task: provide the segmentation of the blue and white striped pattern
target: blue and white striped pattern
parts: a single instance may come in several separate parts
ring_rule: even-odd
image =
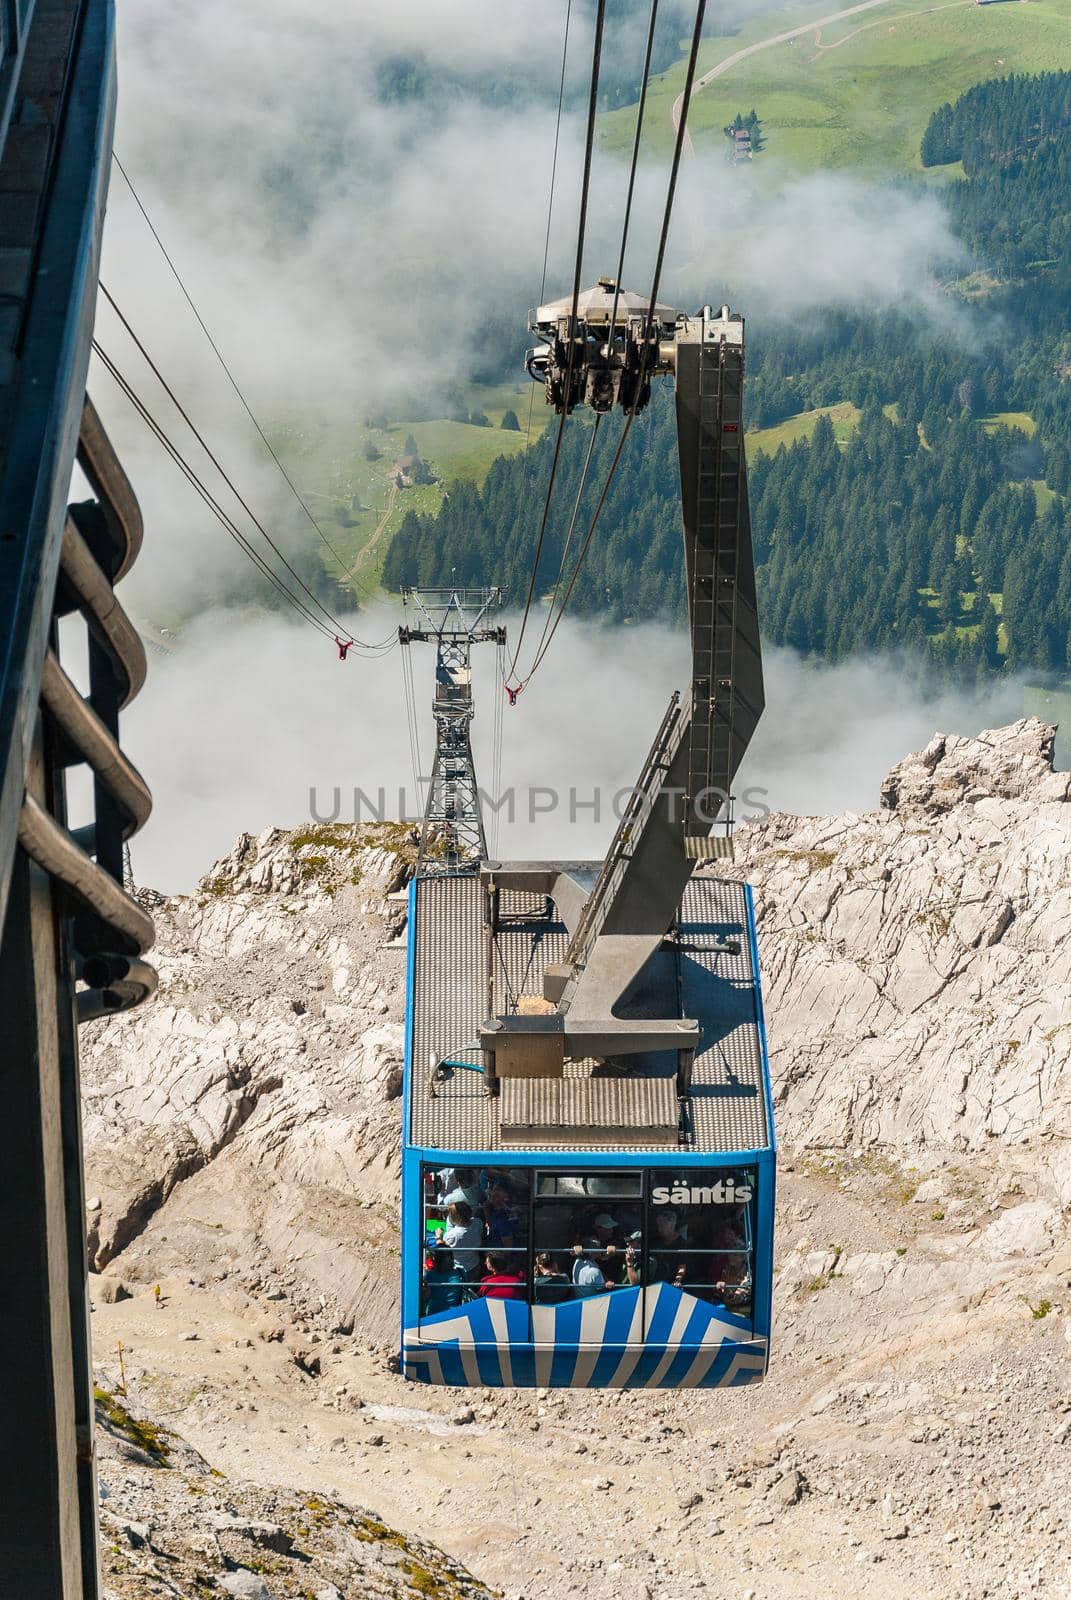
[[[637,1286],[554,1306],[529,1306],[521,1302],[487,1297],[422,1320],[419,1327],[405,1329],[402,1352],[404,1373],[410,1380],[458,1386],[658,1388],[727,1387],[761,1380],[766,1369],[767,1341],[753,1338],[750,1321],[666,1284],[647,1289],[647,1334],[643,1336],[644,1291]]]

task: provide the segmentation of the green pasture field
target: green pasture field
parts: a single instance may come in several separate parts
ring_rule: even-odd
[[[872,9],[834,22],[749,57],[694,95],[688,124],[700,160],[720,159],[726,146],[722,130],[736,113],[758,110],[767,147],[750,165],[757,179],[760,169],[852,167],[871,174],[920,171],[917,149],[931,112],[977,82],[1011,73],[1071,67],[1071,10],[1067,0],[1013,0],[981,7],[972,0],[891,0]],[[734,35],[709,38],[701,47],[699,75],[745,46],[843,8],[827,3],[760,15]],[[670,107],[684,84],[683,61],[651,83],[646,121],[651,150],[668,151],[672,138]],[[631,144],[634,110],[628,107],[603,117],[599,126],[603,148],[626,152]]]
[[[531,437],[534,443],[547,423],[548,413],[541,391],[526,382],[493,386],[469,385],[464,393],[471,412],[482,412],[488,419],[488,427],[448,420],[389,419],[387,428],[372,426],[367,418],[351,418],[344,425],[334,421],[306,422],[300,435],[293,429],[280,438],[282,456],[343,566],[324,551],[326,569],[337,575],[355,568],[347,582],[366,590],[378,588],[381,566],[391,539],[408,511],[435,512],[451,482],[463,479],[481,484],[495,459],[525,449],[529,401],[534,391]],[[438,482],[399,489],[391,496],[391,481],[395,464],[410,434]],[[500,423],[507,408],[516,412],[522,431],[502,430]],[[381,453],[375,461],[367,460],[365,452],[369,442]],[[358,564],[359,555],[374,538],[375,548]]]

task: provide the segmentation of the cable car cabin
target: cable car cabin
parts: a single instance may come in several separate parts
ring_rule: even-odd
[[[487,1083],[478,1040],[486,1017],[540,1009],[544,968],[562,960],[569,936],[549,896],[505,891],[497,919],[488,921],[485,890],[477,876],[419,877],[410,888],[402,1214],[402,1368],[410,1380],[460,1386],[721,1387],[759,1381],[767,1369],[770,1337],[775,1159],[771,1101],[751,897],[747,886],[700,869],[687,884],[675,930],[649,965],[648,983],[660,991],[630,998],[634,1015],[698,1018],[701,1032],[686,1096],[679,1097],[677,1051],[594,1062],[566,1060],[556,1076],[518,1076]]]

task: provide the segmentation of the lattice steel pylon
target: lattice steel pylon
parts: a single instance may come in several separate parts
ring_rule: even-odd
[[[437,651],[433,712],[436,726],[436,749],[421,829],[417,873],[426,877],[474,873],[488,855],[469,730],[475,710],[472,691],[471,646],[488,641],[504,647],[507,630],[487,624],[489,612],[502,603],[502,589],[457,587],[428,589],[402,588],[403,607],[413,604],[426,626],[398,628],[401,644],[436,641]]]

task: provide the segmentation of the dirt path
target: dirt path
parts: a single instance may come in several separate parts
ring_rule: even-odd
[[[844,9],[750,45],[730,55],[696,80],[693,87],[693,96],[742,61],[760,52],[817,30],[851,16],[890,3],[890,0],[862,0],[862,3]],[[675,134],[679,126],[683,97],[683,93],[674,100],[671,110],[671,120]],[[684,153],[694,157],[694,146],[690,135],[686,129],[683,145]]]
[[[951,0],[950,4],[932,7],[922,11],[904,12],[890,19],[882,19],[878,22],[864,24],[852,30],[841,38],[828,45],[821,43],[820,31],[816,34],[815,43],[816,53],[812,60],[816,61],[823,55],[842,46],[861,33],[887,20],[891,25],[901,20],[912,19],[916,17],[932,15],[947,9],[954,9],[976,4],[978,0]]]
[[[398,492],[397,480],[392,480],[383,514],[367,543],[361,548],[351,566],[343,575],[341,581],[345,581],[356,574],[357,570],[364,564],[385,530],[395,506]]]
[[[730,1495],[721,1478],[728,1461],[722,1432],[746,1424],[747,1402],[721,1396],[683,1414],[677,1396],[638,1394],[573,1397],[572,1391],[461,1392],[408,1385],[350,1340],[314,1346],[323,1376],[306,1377],[280,1342],[265,1343],[248,1308],[167,1278],[159,1307],[146,1285],[122,1305],[99,1305],[92,1321],[105,1384],[114,1387],[116,1341],[122,1340],[130,1399],[174,1427],[228,1475],[315,1493],[327,1490],[369,1507],[405,1533],[436,1540],[513,1600],[571,1600],[582,1588],[590,1600],[699,1599],[698,1591],[741,1594],[741,1571],[761,1587],[762,1600],[847,1600],[843,1568],[847,1532],[840,1509],[814,1500],[782,1516],[775,1537],[757,1519],[775,1520],[748,1495]],[[922,1566],[901,1558],[895,1569],[860,1571],[852,1600],[906,1600],[923,1580]],[[931,1593],[945,1598],[948,1592],[933,1573]]]

